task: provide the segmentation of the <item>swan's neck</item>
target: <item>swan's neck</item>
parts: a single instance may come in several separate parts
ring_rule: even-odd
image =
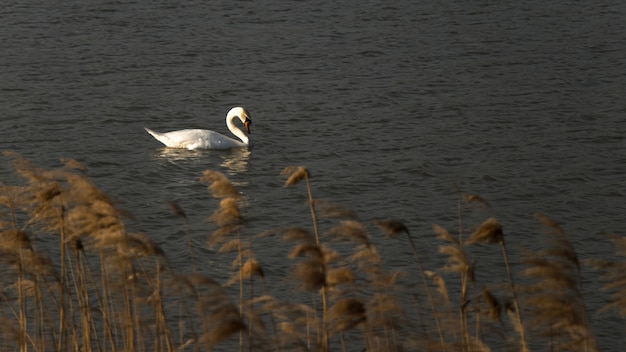
[[[233,134],[239,138],[243,143],[248,144],[249,144],[249,137],[245,134],[243,130],[242,130],[234,124],[234,119],[239,117],[236,114],[232,113],[227,115],[226,119],[226,123],[228,128],[231,132]]]

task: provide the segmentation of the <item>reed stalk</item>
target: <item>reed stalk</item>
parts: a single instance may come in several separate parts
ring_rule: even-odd
[[[538,213],[537,218],[551,232],[547,244],[536,251],[522,251],[523,272],[515,271],[510,237],[506,239],[499,221],[489,217],[468,236],[467,220],[463,218],[462,200],[484,202],[480,197],[459,192],[457,236],[436,225],[433,230],[444,242],[438,251],[447,261],[443,269],[461,277],[454,290],[459,306],[451,306],[445,280],[427,268],[415,233],[398,221],[380,220],[373,222],[390,237],[406,235],[412,253],[406,252],[406,267],[419,270],[420,279],[388,271],[366,224],[359,221],[356,214],[314,197],[309,171],[303,167],[285,168],[286,187],[304,181],[311,229],[288,227],[281,231],[284,241],[294,244],[289,256],[295,269],[287,280],[270,270],[267,277],[252,250],[252,239],[243,229],[244,196],[222,175],[208,171],[203,177],[212,195],[221,201],[210,219],[218,228],[207,239],[211,247],[233,256],[232,275],[224,287],[204,274],[192,237],[188,216],[176,203],[170,203],[175,214],[183,218],[191,268],[190,273],[181,273],[170,267],[164,252],[145,235],[126,232],[122,211],[87,178],[80,165],[66,159],[64,168],[45,170],[12,154],[17,174],[21,177],[18,186],[0,185],[0,269],[5,274],[0,281],[0,349],[22,351],[163,351],[234,350],[246,351],[342,350],[394,351],[399,350],[458,351],[485,351],[496,338],[505,337],[507,348],[528,351],[535,344],[556,351],[598,351],[582,291],[583,273],[576,251],[561,226],[546,216]],[[625,316],[626,239],[613,236],[619,258],[590,261],[604,273],[605,288],[613,293],[602,313]],[[482,285],[482,292],[475,292],[474,267],[469,257],[472,243],[499,244],[505,269],[492,280],[501,280],[503,286]],[[406,315],[401,294],[409,294],[416,316]],[[507,304],[501,304],[493,289],[501,289]],[[325,232],[324,227],[338,217],[343,220]],[[428,299],[415,299],[421,285]],[[500,314],[505,311],[510,314],[508,325],[503,323]],[[525,277],[521,284],[513,279],[520,274]],[[173,322],[177,309],[181,318]],[[295,293],[297,284],[305,291]]]
[[[462,337],[462,347],[464,352],[470,344],[470,338],[467,317],[467,311],[466,311],[468,304],[467,298],[468,292],[468,270],[461,270],[461,286],[460,317]],[[459,252],[465,255],[463,251],[463,232],[462,201],[462,197],[459,195],[457,203],[458,219],[458,241],[457,243]]]
[[[501,247],[503,259],[505,264],[509,286],[513,299],[513,303],[515,310],[515,316],[517,320],[516,326],[520,336],[520,340],[522,351],[525,352],[529,351],[526,334],[522,317],[521,309],[516,288],[513,277],[506,248],[504,233],[500,224],[495,218],[489,218],[477,228],[468,240],[467,244],[477,243],[490,244],[498,243]]]
[[[296,167],[292,166],[283,169],[282,174],[288,176],[288,178],[284,185],[289,186],[294,185],[304,179],[306,186],[309,206],[311,214],[315,237],[316,243],[319,248],[321,244],[320,238],[317,214],[315,207],[315,199],[313,196],[309,178],[310,180],[310,174],[307,168],[300,166]],[[327,313],[328,309],[328,294],[325,280],[324,278],[321,286],[322,308],[322,320],[321,324],[322,338],[321,351],[325,352],[329,351],[329,344],[328,321]],[[323,275],[325,276],[326,271],[322,265]]]
[[[388,238],[393,238],[402,233],[406,234],[410,244],[412,251],[422,282],[423,287],[427,295],[430,306],[436,326],[439,337],[440,347],[443,349],[445,345],[445,339],[441,322],[440,321],[439,315],[430,286],[426,277],[426,272],[419,257],[416,246],[410,233],[408,228],[405,225],[398,221],[390,220],[375,220],[374,223],[385,232]]]
[[[211,245],[223,244],[219,251],[226,252],[230,251],[233,244],[235,245],[236,257],[232,263],[237,266],[237,277],[239,285],[239,322],[232,326],[238,326],[243,323],[245,316],[245,289],[243,268],[244,258],[249,256],[250,252],[249,246],[244,246],[244,242],[242,236],[243,219],[241,215],[240,204],[243,204],[243,198],[239,192],[223,174],[215,171],[206,170],[201,180],[210,184],[209,190],[215,198],[221,198],[219,207],[211,217],[210,220],[217,224],[220,228],[212,234],[209,241]],[[239,350],[242,352],[245,344],[245,328],[238,329],[239,335]],[[226,241],[227,235],[232,235],[235,240]],[[248,340],[248,345],[251,345],[252,341]]]
[[[188,251],[189,251],[192,268],[194,273],[198,271],[197,265],[197,261],[196,259],[192,236],[188,218],[186,213],[179,204],[172,200],[168,200],[167,203],[171,208],[174,214],[182,218],[183,219],[184,229],[187,239]]]

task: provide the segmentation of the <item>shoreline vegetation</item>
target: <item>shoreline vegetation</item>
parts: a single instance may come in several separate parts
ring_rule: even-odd
[[[581,262],[562,227],[543,213],[536,216],[547,232],[545,245],[538,251],[522,250],[514,273],[505,230],[496,218],[488,218],[474,227],[464,228],[461,209],[489,206],[480,196],[459,191],[457,228],[454,233],[436,224],[432,231],[440,240],[439,255],[447,261],[442,268],[425,267],[413,233],[401,222],[387,218],[364,222],[350,210],[329,201],[315,198],[310,173],[304,166],[283,169],[285,186],[306,194],[312,223],[308,227],[282,226],[254,235],[246,230],[245,198],[221,172],[206,170],[200,179],[219,203],[209,219],[214,229],[205,242],[224,261],[232,260],[232,278],[220,283],[201,272],[186,213],[177,203],[169,202],[174,214],[184,222],[191,271],[181,273],[170,266],[166,252],[145,234],[126,231],[126,214],[87,177],[87,169],[75,160],[63,159],[64,167],[48,170],[36,166],[15,153],[5,152],[21,181],[16,185],[0,184],[0,266],[2,270],[0,297],[0,348],[5,351],[446,351],[595,351],[599,349],[581,290],[581,265],[595,267],[610,294],[605,309],[622,316],[626,314],[626,238],[615,236],[616,257]],[[254,243],[270,236],[281,239],[291,249],[287,258],[292,269],[288,277],[266,277],[262,259],[255,256]],[[483,244],[501,258],[504,274],[487,282],[477,282],[476,265],[466,249]],[[390,241],[408,241],[410,267],[404,272],[389,270],[373,238],[382,234]]]

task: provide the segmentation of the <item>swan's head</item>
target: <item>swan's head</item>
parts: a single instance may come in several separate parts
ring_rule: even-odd
[[[228,118],[232,117],[230,116],[235,116],[239,118],[240,120],[244,125],[248,134],[250,134],[251,133],[250,128],[251,123],[250,114],[242,107],[235,107],[230,110],[228,114]]]

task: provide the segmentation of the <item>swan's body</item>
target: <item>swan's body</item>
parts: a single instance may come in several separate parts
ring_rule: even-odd
[[[248,135],[234,124],[234,119],[237,118],[244,124],[248,133],[250,133],[249,127],[251,123],[248,112],[242,107],[234,107],[228,113],[226,119],[226,124],[229,130],[242,141],[239,141],[210,130],[196,129],[190,129],[180,130],[164,133],[159,133],[147,128],[144,129],[156,139],[168,147],[175,148],[185,148],[190,150],[201,149],[226,149],[236,147],[244,147],[249,145],[250,141]]]

